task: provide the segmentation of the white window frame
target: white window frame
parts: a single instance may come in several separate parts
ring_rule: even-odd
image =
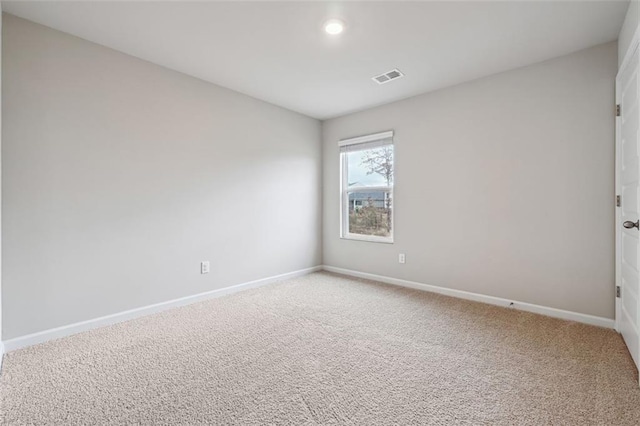
[[[348,183],[347,159],[346,152],[341,149],[346,146],[362,144],[390,139],[390,143],[385,145],[394,145],[394,176],[395,174],[395,147],[393,139],[393,131],[386,131],[380,133],[340,140],[339,142],[340,152],[340,200],[340,238],[345,239],[372,242],[394,244],[394,232],[395,228],[394,219],[395,203],[394,192],[395,176],[390,186],[367,186],[353,187],[349,188]],[[351,192],[372,192],[375,191],[382,191],[389,192],[392,200],[391,217],[391,226],[390,235],[386,237],[366,235],[350,233],[348,225],[349,216],[348,211],[349,204],[348,195]]]

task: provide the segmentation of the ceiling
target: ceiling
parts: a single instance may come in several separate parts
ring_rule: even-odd
[[[485,2],[476,0],[468,2],[195,2],[182,1],[107,2],[84,1],[78,2],[2,2],[3,11],[22,17],[263,100],[320,119],[330,118],[552,58],[617,39],[627,7],[628,1],[536,1],[532,2],[508,1]],[[329,18],[341,18],[348,25],[341,36],[329,36],[322,31],[322,23]],[[380,86],[370,78],[396,68],[407,76]]]

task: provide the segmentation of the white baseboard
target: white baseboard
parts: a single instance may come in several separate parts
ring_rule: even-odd
[[[309,268],[253,281],[207,292],[155,304],[97,318],[51,329],[11,339],[0,343],[0,369],[2,365],[2,357],[5,353],[51,340],[68,336],[93,329],[121,322],[178,307],[266,285],[274,282],[305,275],[322,270],[414,289],[421,290],[503,307],[509,307],[525,311],[562,319],[608,328],[614,328],[615,322],[611,319],[584,314],[517,301],[415,282],[373,274],[324,265]]]
[[[330,272],[361,278],[409,288],[421,290],[469,300],[503,307],[514,308],[520,310],[552,317],[567,320],[613,329],[615,326],[615,321],[611,319],[569,311],[501,298],[426,284],[383,276],[324,265],[323,269]]]
[[[41,343],[51,340],[68,336],[93,329],[121,322],[178,307],[234,293],[241,291],[266,285],[274,282],[297,277],[322,270],[322,266],[318,266],[265,278],[224,288],[214,290],[142,307],[59,327],[19,337],[4,341],[4,353]]]

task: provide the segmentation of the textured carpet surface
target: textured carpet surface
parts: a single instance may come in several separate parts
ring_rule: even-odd
[[[619,335],[613,331],[452,298],[323,273],[316,274],[184,307],[9,353],[5,357],[0,383],[2,424],[135,424],[156,425],[233,424],[242,425],[275,424],[298,425],[356,424],[361,425],[463,424],[546,425],[640,425],[640,395],[637,373]]]

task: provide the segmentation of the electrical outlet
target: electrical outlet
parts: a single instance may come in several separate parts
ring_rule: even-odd
[[[400,255],[399,253],[399,257],[398,260],[400,264],[404,264],[406,263],[406,259],[405,254],[401,253]]]
[[[201,274],[208,274],[210,271],[210,262],[208,261],[202,261],[201,264]]]

